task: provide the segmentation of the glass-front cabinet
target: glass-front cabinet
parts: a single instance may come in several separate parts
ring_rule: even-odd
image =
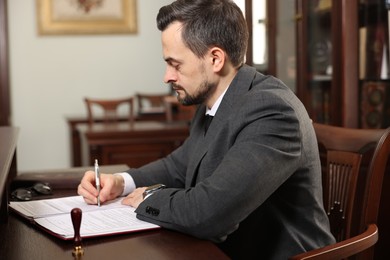
[[[306,19],[307,21],[305,31],[307,39],[305,43],[307,55],[305,59],[306,67],[306,75],[305,82],[306,88],[304,95],[311,114],[312,119],[316,122],[327,123],[331,123],[331,113],[329,109],[333,71],[332,56],[332,37],[331,33],[332,23],[332,15],[331,17],[332,8],[331,1],[314,1],[307,1],[307,15]]]
[[[297,34],[297,94],[305,105],[313,121],[320,123],[338,125],[344,125],[343,120],[343,108],[335,113],[332,107],[337,107],[342,104],[343,94],[343,89],[342,82],[337,82],[341,77],[340,65],[342,66],[339,61],[343,59],[339,54],[342,49],[340,36],[343,29],[341,25],[337,26],[339,19],[336,17],[342,13],[340,1],[324,0],[297,0],[297,12],[296,16]],[[355,42],[351,47],[357,49],[357,43]]]
[[[384,0],[361,0],[359,8],[359,72],[360,114],[359,122],[361,128],[384,128],[390,126],[390,91],[389,68],[389,47],[388,12],[386,8]]]
[[[305,105],[314,122],[358,128],[379,128],[390,126],[389,77],[389,53],[388,20],[385,0],[296,0],[296,7],[297,49],[297,94]]]

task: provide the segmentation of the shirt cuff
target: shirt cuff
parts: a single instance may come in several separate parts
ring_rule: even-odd
[[[126,172],[122,172],[120,173],[116,173],[113,175],[119,175],[123,177],[124,181],[124,188],[122,193],[121,196],[126,196],[135,190],[136,187],[135,184],[134,180],[131,175]]]

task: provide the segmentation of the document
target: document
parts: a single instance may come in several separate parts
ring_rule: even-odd
[[[70,213],[73,208],[80,208],[82,211],[82,217],[80,230],[80,234],[82,238],[119,234],[159,228],[160,226],[140,220],[136,218],[135,208],[121,204],[122,197],[103,204],[100,206],[86,204],[81,196],[73,196],[69,197],[23,202],[10,202],[10,208],[52,234],[62,239],[68,240],[74,238],[74,230]]]

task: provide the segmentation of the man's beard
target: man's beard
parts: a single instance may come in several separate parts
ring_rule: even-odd
[[[198,90],[195,94],[191,95],[182,87],[179,85],[174,84],[176,83],[171,83],[171,88],[175,89],[179,88],[181,90],[185,92],[185,93],[184,97],[180,97],[178,94],[177,97],[178,101],[185,106],[196,105],[204,103],[205,101],[211,94],[215,89],[216,88],[216,84],[210,83],[207,80],[203,81]]]

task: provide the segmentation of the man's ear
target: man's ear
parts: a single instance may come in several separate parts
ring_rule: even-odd
[[[225,52],[220,48],[216,47],[214,47],[210,49],[210,58],[215,72],[219,72],[223,67],[225,62],[226,56]]]

